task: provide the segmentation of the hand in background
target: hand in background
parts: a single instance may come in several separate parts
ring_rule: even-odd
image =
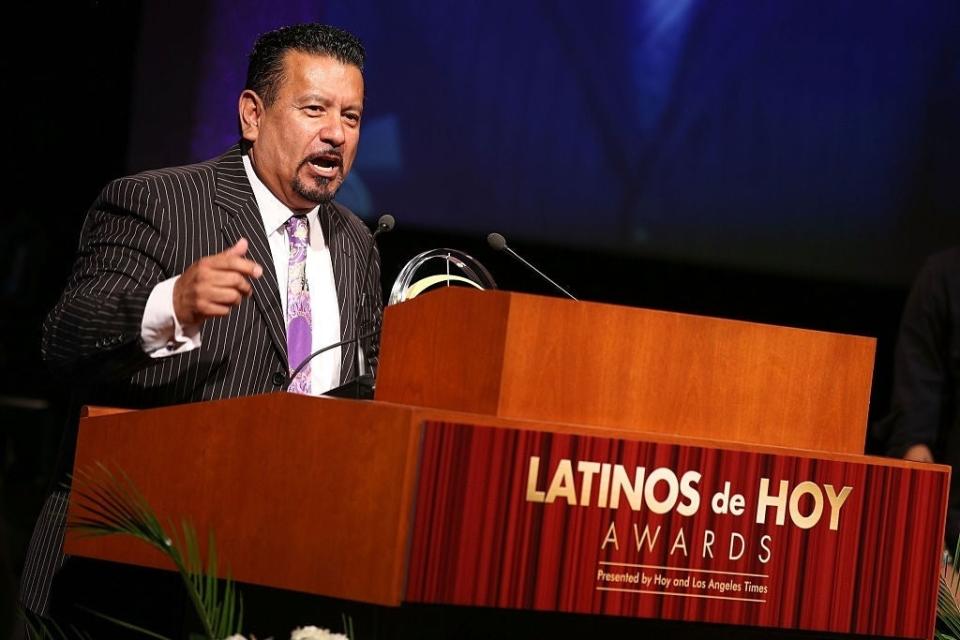
[[[917,444],[910,447],[904,454],[903,459],[918,462],[933,463],[934,459],[930,448],[924,444]]]

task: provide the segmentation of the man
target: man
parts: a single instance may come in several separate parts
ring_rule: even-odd
[[[930,257],[916,279],[904,309],[895,355],[895,373],[891,414],[877,425],[878,436],[886,440],[888,454],[919,462],[935,462],[951,465],[953,469],[947,515],[946,536],[947,550],[953,551],[960,536],[960,277],[960,248],[953,248]]]
[[[279,390],[290,368],[284,311],[291,296],[287,283],[289,247],[286,220],[307,220],[312,254],[325,263],[305,273],[330,288],[313,287],[310,303],[320,321],[313,326],[316,348],[353,335],[362,266],[369,244],[369,232],[355,216],[330,201],[352,166],[356,154],[363,103],[363,51],[357,39],[336,30],[308,25],[267,33],[257,42],[251,55],[247,84],[238,101],[243,142],[217,159],[194,166],[160,170],[118,180],[105,189],[89,213],[83,231],[78,259],[65,292],[44,325],[43,355],[52,365],[90,375],[95,383],[122,381],[116,398],[125,406],[149,406]],[[315,392],[324,391],[355,375],[353,345],[347,345],[333,364]],[[378,282],[376,266],[368,282]]]
[[[49,364],[83,386],[82,398],[121,406],[144,407],[278,391],[311,351],[344,340],[345,344],[318,357],[292,381],[291,390],[319,394],[358,376],[355,337],[378,330],[382,308],[376,252],[368,275],[364,272],[373,239],[361,220],[331,199],[348,175],[356,155],[364,100],[363,47],[357,38],[337,28],[311,24],[283,28],[260,36],[251,54],[246,85],[238,101],[241,142],[218,158],[196,165],[152,171],[117,180],[106,187],[90,209],[83,228],[77,259],[65,290],[44,324],[42,354]],[[58,492],[48,500],[31,544],[20,594],[26,606],[39,614],[46,610],[49,578],[36,561],[63,556],[60,548],[41,549],[43,539],[61,544],[66,495]],[[376,367],[376,341],[364,343],[365,361]]]

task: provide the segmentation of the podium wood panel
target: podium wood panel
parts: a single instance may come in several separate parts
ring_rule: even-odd
[[[75,467],[81,469],[99,462],[126,472],[161,516],[191,519],[202,533],[212,527],[217,537],[218,553],[237,580],[382,604],[399,604],[419,438],[408,411],[390,411],[374,404],[321,400],[289,394],[268,395],[96,417],[81,421]],[[138,541],[114,537],[89,539],[68,535],[67,553],[167,569],[164,558]]]
[[[530,422],[408,406],[275,394],[127,413],[95,412],[81,422],[75,468],[99,462],[125,470],[163,519],[193,518],[203,540],[208,529],[215,531],[223,570],[244,582],[385,605],[416,602],[634,616],[916,638],[930,637],[949,468],[847,454],[809,452],[598,427]],[[553,485],[551,469],[565,458],[637,468],[703,472],[696,488],[703,500],[691,518],[621,504],[619,509],[558,499],[550,504],[530,499],[530,481],[544,490]],[[852,492],[834,533],[825,517],[811,530],[775,521],[773,505],[765,525],[749,513],[743,517],[713,511],[711,495],[727,483],[746,495],[748,509],[756,510],[757,480],[762,476],[798,487],[800,481],[850,486]],[[600,567],[621,566],[631,573],[654,563],[683,576],[694,570],[726,580],[763,573],[770,599],[725,606],[726,594],[701,605],[702,592],[662,593],[623,590],[613,597],[596,576]],[[770,536],[771,564],[753,560],[667,553],[667,546],[683,528],[699,555],[696,537],[740,531],[756,553],[759,536]],[[168,569],[161,558],[140,542],[117,537],[82,539],[69,535],[66,550],[73,555]],[[622,537],[619,550],[603,549],[609,523],[629,538],[632,524],[666,527],[654,556]],[[541,472],[532,480],[527,471],[534,455],[541,457]],[[801,518],[810,513],[810,502],[803,502]]]
[[[863,453],[876,340],[872,338],[506,292],[445,288],[386,309],[377,400],[493,415],[504,418],[564,422],[821,451]]]

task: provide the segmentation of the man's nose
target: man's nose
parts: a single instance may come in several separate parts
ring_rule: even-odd
[[[344,144],[345,140],[345,133],[343,124],[339,118],[331,118],[320,131],[322,141],[334,147],[338,147]]]

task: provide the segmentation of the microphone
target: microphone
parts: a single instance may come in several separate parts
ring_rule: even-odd
[[[490,233],[487,237],[488,244],[494,251],[504,251],[520,262],[550,284],[564,295],[574,301],[578,301],[578,299],[536,267],[522,257],[509,247],[504,236],[498,233]]]
[[[396,223],[394,216],[387,214],[383,214],[378,220],[377,228],[374,232],[373,237],[375,238],[379,233],[392,231]]]
[[[362,282],[357,294],[355,324],[356,346],[356,376],[346,383],[330,391],[325,395],[334,395],[339,397],[372,398],[375,381],[373,375],[368,372],[363,372],[362,341],[379,332],[364,336],[359,335],[363,327],[362,319],[367,293],[366,289],[370,274],[377,236],[392,231],[396,223],[394,216],[385,213],[378,220],[377,225],[372,235],[370,244],[364,264]]]
[[[394,229],[396,222],[394,216],[387,214],[383,214],[378,220],[376,228],[372,235],[369,249],[364,263],[363,278],[361,285],[358,291],[357,301],[356,334],[361,330],[361,313],[366,292],[366,287],[368,283],[373,254],[376,246],[376,237],[382,233],[388,233]],[[357,370],[359,376],[360,374],[360,351],[358,342],[357,351]]]

